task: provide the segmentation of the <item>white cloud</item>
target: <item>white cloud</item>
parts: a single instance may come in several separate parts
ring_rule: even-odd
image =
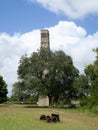
[[[97,47],[98,45],[98,32],[92,35],[87,35],[86,31],[85,29],[81,27],[76,25],[74,22],[60,21],[58,24],[52,27],[48,28],[50,33],[50,44],[51,50],[63,50],[66,54],[71,56],[73,60],[74,64],[80,71],[82,73],[85,66],[91,63],[93,63],[95,56],[95,55],[92,51],[92,49]],[[16,80],[17,82],[17,70],[20,57],[24,54],[28,54],[29,55],[33,52],[40,48],[40,30],[33,30],[33,31],[25,33],[26,34],[16,34],[12,36],[11,36],[8,34],[4,33],[0,34],[0,75],[2,75],[7,83],[9,91],[11,91],[12,87],[12,85]]]
[[[11,36],[5,33],[0,34],[0,75],[2,75],[3,76],[5,81],[7,82],[9,91],[11,91],[12,87],[12,85],[17,79],[17,71],[19,60],[22,55],[26,54],[30,55],[32,52],[38,50],[36,49],[40,47],[40,39],[39,30],[37,30],[27,33],[20,35],[22,34],[16,34],[13,36]]]
[[[51,37],[51,49],[55,50],[58,49],[62,49],[64,52],[72,57],[74,64],[80,71],[82,73],[83,73],[84,67],[93,62],[95,58],[95,53],[91,50],[93,49],[97,47],[98,47],[98,32],[94,33],[96,34],[91,35],[87,35],[86,30],[83,28],[79,26],[78,26],[74,23],[72,22],[62,21],[60,22],[54,27],[49,28]]]
[[[65,14],[67,16],[71,18],[80,18],[86,16],[86,15],[94,13],[94,14],[97,13],[98,15],[98,0],[51,0],[53,1],[49,0],[26,0],[32,2],[36,2],[40,4],[44,7],[55,13]]]

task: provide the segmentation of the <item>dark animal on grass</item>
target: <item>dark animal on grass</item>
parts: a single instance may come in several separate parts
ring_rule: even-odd
[[[40,118],[40,120],[46,120],[47,118],[47,116],[45,115],[41,115]]]
[[[55,114],[51,114],[51,120],[54,122],[59,122],[60,121],[59,116],[60,115]]]
[[[48,115],[46,121],[47,119],[47,123],[50,123],[51,121],[51,117],[49,116]]]
[[[48,123],[53,122],[59,122],[60,121],[59,116],[60,115],[55,114],[51,114],[51,118],[50,116],[42,115],[40,116],[40,120],[44,120]]]

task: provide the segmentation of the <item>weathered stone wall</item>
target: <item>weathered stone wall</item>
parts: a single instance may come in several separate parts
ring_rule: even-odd
[[[49,106],[49,100],[48,96],[42,96],[40,95],[38,99],[38,103],[37,101],[38,106]]]

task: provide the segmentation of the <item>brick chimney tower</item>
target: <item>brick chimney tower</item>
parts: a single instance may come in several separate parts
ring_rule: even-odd
[[[41,30],[41,49],[46,49],[50,51],[50,46],[49,35],[49,31],[47,30]]]

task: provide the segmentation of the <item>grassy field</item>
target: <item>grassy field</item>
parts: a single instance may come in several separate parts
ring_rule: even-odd
[[[80,112],[76,110],[72,109],[65,109],[47,108],[29,108],[25,106],[27,105],[0,105],[0,130],[98,130],[98,116],[91,115],[86,113]],[[48,123],[44,121],[40,121],[39,119],[41,114],[50,115],[51,115],[51,113],[59,114],[60,115],[60,119],[61,121],[57,123]]]

